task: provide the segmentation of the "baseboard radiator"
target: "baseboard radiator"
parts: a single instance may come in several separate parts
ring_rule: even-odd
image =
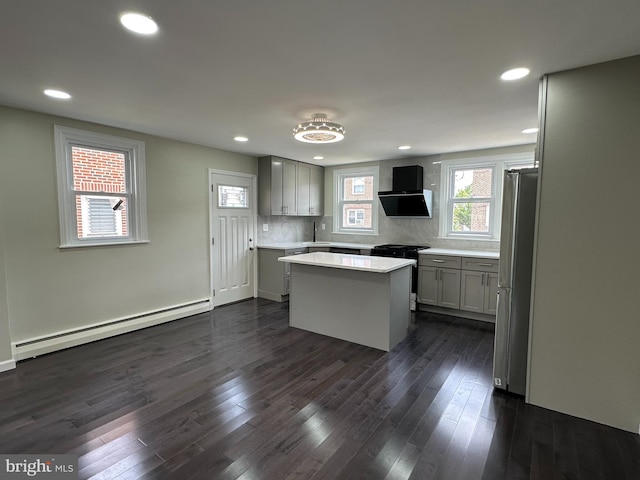
[[[211,298],[196,301],[147,312],[123,318],[115,319],[74,329],[66,330],[43,336],[36,337],[13,343],[13,359],[17,361],[110,337],[171,321],[211,310],[212,306]]]

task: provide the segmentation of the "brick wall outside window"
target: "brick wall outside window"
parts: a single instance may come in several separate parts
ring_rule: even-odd
[[[121,153],[73,146],[72,151],[73,173],[73,187],[75,191],[94,192],[99,196],[101,192],[110,193],[126,193],[126,182],[125,155]],[[86,228],[83,224],[82,199],[78,196],[76,202],[76,214],[78,229],[78,238],[86,237]],[[121,216],[120,220],[123,236],[127,236],[127,208],[122,208],[119,212]],[[113,202],[117,201],[118,197],[113,197]]]

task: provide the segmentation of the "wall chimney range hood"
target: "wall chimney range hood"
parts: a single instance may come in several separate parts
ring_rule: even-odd
[[[393,167],[392,172],[392,179],[393,191],[378,191],[378,196],[385,212],[388,217],[409,217],[432,218],[432,191],[423,189],[423,167],[418,165],[414,166],[398,167]]]

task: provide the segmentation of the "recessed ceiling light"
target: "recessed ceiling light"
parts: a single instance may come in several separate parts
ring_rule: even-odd
[[[249,139],[247,137],[243,136],[235,136],[234,139],[235,141],[240,142],[247,142]]]
[[[403,145],[398,147],[399,150],[407,150],[411,149],[411,146],[409,145]]]
[[[120,20],[123,26],[129,30],[139,34],[148,35],[156,33],[158,29],[158,26],[152,18],[146,15],[138,13],[125,13],[120,16]]]
[[[525,134],[529,134],[536,133],[538,132],[538,128],[526,128],[528,129],[523,129],[521,132]]]
[[[526,76],[530,73],[529,69],[525,68],[515,68],[502,73],[500,78],[507,81],[514,80],[522,78]]]
[[[58,90],[52,89],[46,89],[45,91],[44,89],[44,94],[50,97],[60,99],[70,99],[71,95],[66,92]]]
[[[321,156],[317,155],[319,156],[314,156],[313,159],[316,160],[323,160],[324,158],[325,157]]]

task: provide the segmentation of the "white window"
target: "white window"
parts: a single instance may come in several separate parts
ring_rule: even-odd
[[[61,240],[61,247],[147,242],[147,235],[144,142],[59,126],[54,127],[55,136]]]
[[[504,171],[509,169],[530,167],[534,166],[533,152],[528,153],[443,161],[441,170],[440,227],[440,236],[447,238],[460,238],[498,240],[500,235],[500,228],[503,179]]]
[[[358,168],[338,169],[334,171],[334,190],[335,194],[334,209],[334,233],[340,233],[363,234],[378,235],[378,202],[377,198],[378,184],[378,167],[356,167]]]

